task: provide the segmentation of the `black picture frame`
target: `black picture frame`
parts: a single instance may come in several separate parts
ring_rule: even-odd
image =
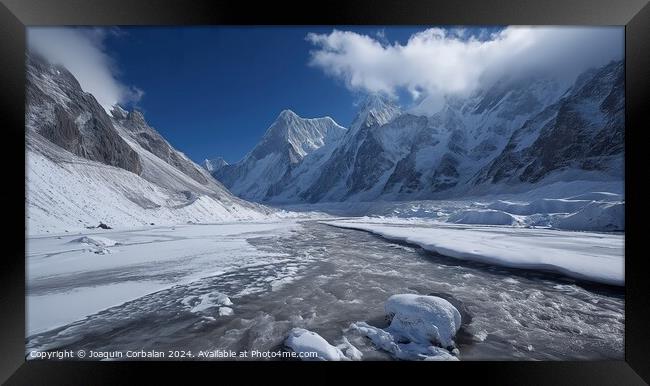
[[[15,385],[64,384],[124,384],[145,373],[149,384],[155,379],[182,379],[186,384],[190,376],[203,375],[214,380],[217,375],[232,371],[243,377],[254,375],[286,380],[287,371],[305,370],[315,377],[338,377],[338,370],[355,370],[361,375],[373,373],[386,379],[416,371],[436,383],[448,378],[452,383],[469,379],[502,384],[595,384],[629,385],[650,383],[650,308],[647,258],[641,248],[645,235],[643,223],[647,199],[644,146],[648,146],[646,119],[650,97],[650,7],[647,0],[608,1],[604,0],[474,0],[452,1],[400,0],[339,0],[316,2],[208,0],[183,1],[179,0],[0,0],[0,103],[3,122],[2,171],[5,188],[0,190],[1,201],[6,207],[3,237],[6,247],[0,272],[0,381]],[[598,362],[482,362],[440,363],[333,363],[323,364],[206,362],[85,362],[25,361],[25,228],[24,186],[25,123],[25,27],[40,25],[214,25],[218,24],[285,25],[461,25],[465,24],[484,25],[624,25],[626,34],[626,109],[625,164],[626,225],[625,246],[626,261],[625,316],[625,360]],[[251,371],[252,365],[260,370]]]

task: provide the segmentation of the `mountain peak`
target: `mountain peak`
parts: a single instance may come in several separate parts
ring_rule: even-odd
[[[212,172],[220,181],[242,197],[249,199],[262,200],[277,188],[283,177],[289,173],[300,164],[305,157],[325,146],[337,143],[344,135],[347,129],[339,125],[330,117],[308,118],[302,118],[293,111],[286,109],[281,111],[277,118],[267,130],[259,143],[241,160],[227,167],[222,167]]]
[[[276,119],[272,124],[267,130],[263,138],[279,138],[288,139],[292,130],[295,130],[296,126],[300,126],[304,119],[291,110],[287,109],[281,111]]]
[[[223,157],[216,157],[212,159],[205,159],[203,162],[203,166],[208,172],[212,173],[222,168],[223,167],[228,165],[228,162],[223,159]]]
[[[278,120],[285,120],[290,119],[301,118],[295,112],[289,109],[285,109],[281,111],[277,119]]]
[[[366,96],[357,115],[353,121],[352,128],[358,128],[363,126],[382,125],[387,123],[401,113],[399,106],[387,97],[377,93],[373,93]]]
[[[340,126],[331,117],[316,118],[310,119],[301,117],[291,110],[286,109],[281,111],[278,117],[267,130],[262,140],[253,152],[258,159],[272,152],[282,149],[286,145],[292,147],[295,153],[302,157],[313,150],[320,147],[326,142],[339,138],[346,129]]]
[[[363,102],[363,109],[380,109],[385,107],[388,105],[392,104],[391,100],[387,97],[381,94],[377,93],[371,93],[366,96]]]

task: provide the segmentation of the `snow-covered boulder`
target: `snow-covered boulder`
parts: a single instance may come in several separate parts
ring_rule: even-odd
[[[430,343],[426,343],[422,344],[414,342],[401,343],[399,337],[393,334],[387,328],[386,330],[372,326],[364,322],[359,322],[351,324],[350,328],[357,331],[370,339],[376,347],[389,353],[397,359],[406,360],[449,361],[447,360],[455,361],[459,359],[445,349],[435,346]]]
[[[593,202],[577,212],[561,219],[556,222],[555,227],[559,229],[572,230],[611,231],[623,231],[625,228],[625,203],[615,203]]]
[[[326,340],[316,333],[302,328],[293,328],[285,341],[285,345],[297,353],[317,353],[317,358],[307,357],[302,357],[301,360],[339,361],[344,360],[349,360],[340,349],[329,344]]]
[[[510,214],[499,210],[485,209],[469,209],[454,213],[446,221],[459,224],[471,224],[494,225],[513,225],[518,223],[517,219]]]
[[[218,310],[219,317],[220,316],[230,316],[234,314],[234,312],[232,308],[228,307],[220,307]]]
[[[227,295],[219,292],[212,292],[214,293],[209,293],[198,296],[189,296],[182,300],[181,303],[190,308],[190,312],[195,313],[201,313],[212,308],[220,307],[218,312],[220,316],[228,315],[232,315],[233,311],[231,307],[233,303]]]
[[[430,342],[445,348],[453,347],[454,343],[453,338],[461,326],[461,316],[459,311],[447,300],[434,296],[425,296],[413,294],[398,294],[390,297],[385,304],[385,310],[392,319],[389,329],[393,334],[417,343],[425,343]]]
[[[346,337],[342,337],[342,343],[337,346],[340,349],[345,353],[345,356],[351,360],[358,361],[362,360],[364,354],[359,350],[351,343],[349,341]]]
[[[455,355],[458,351],[454,347],[454,338],[461,325],[461,314],[451,303],[441,297],[410,294],[398,294],[390,297],[385,304],[385,312],[392,318],[390,326],[384,329],[372,326],[364,322],[353,323],[350,328],[359,332],[367,337],[380,349],[386,351],[398,359],[409,360],[459,360]]]

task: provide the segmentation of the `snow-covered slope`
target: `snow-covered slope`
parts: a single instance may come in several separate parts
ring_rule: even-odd
[[[26,178],[27,232],[31,235],[47,233],[72,232],[103,223],[111,227],[131,227],[192,222],[211,222],[262,218],[273,212],[267,208],[244,201],[234,196],[206,171],[176,150],[150,126],[139,112],[127,112],[117,106],[110,117],[91,94],[84,92],[74,78],[65,68],[47,63],[44,59],[29,55],[27,62],[27,84],[28,96],[26,110],[27,174]]]
[[[278,190],[284,188],[291,179],[292,171],[299,165],[311,154],[319,149],[337,142],[347,130],[328,117],[305,120],[290,110],[284,110],[279,115],[275,122],[270,126],[259,144],[239,162],[229,165],[225,165],[213,171],[213,175],[233,192],[241,197],[258,201],[263,201],[277,194]]]

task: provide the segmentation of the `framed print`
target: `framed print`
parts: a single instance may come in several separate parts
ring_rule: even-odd
[[[2,102],[6,120],[4,156],[7,254],[3,274],[3,378],[9,384],[124,383],[138,376],[203,375],[225,372],[272,374],[351,371],[402,374],[420,371],[453,380],[475,377],[505,384],[643,384],[648,381],[647,287],[642,246],[646,195],[643,152],[648,88],[648,7],[646,2],[527,2],[338,1],[320,4],[272,2],[256,5],[234,2],[60,1],[4,1],[2,8]]]

